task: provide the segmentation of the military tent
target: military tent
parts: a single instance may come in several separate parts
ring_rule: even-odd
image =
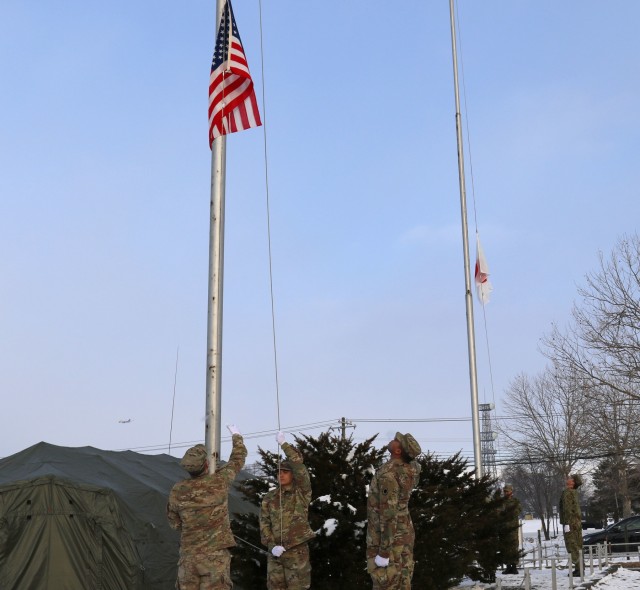
[[[100,450],[92,447],[66,448],[42,442],[0,461],[0,587],[4,590],[168,590],[175,587],[179,540],[178,534],[169,527],[166,517],[166,504],[169,492],[175,482],[187,476],[177,458],[167,455],[145,455],[129,451],[119,452]],[[237,491],[231,490],[229,512],[247,512],[247,506]]]

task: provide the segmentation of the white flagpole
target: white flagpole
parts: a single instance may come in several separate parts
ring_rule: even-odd
[[[223,298],[224,240],[224,215],[226,160],[226,136],[220,136],[213,141],[212,149],[209,258],[207,338],[206,405],[205,430],[205,442],[209,464],[209,473],[215,473],[216,462],[220,457],[221,423],[221,381]],[[225,0],[217,0],[216,9],[216,36],[222,17]]]
[[[456,118],[456,125],[458,156],[458,163],[462,228],[465,281],[465,294],[470,384],[474,458],[476,478],[481,478],[483,474],[481,455],[480,432],[476,360],[475,341],[471,271],[469,251],[464,163],[459,92],[454,7],[454,0],[449,0],[450,8],[451,33],[452,45]]]

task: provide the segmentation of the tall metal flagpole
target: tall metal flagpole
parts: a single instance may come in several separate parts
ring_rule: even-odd
[[[450,8],[451,33],[452,45],[456,118],[456,125],[458,156],[458,163],[462,228],[465,281],[465,294],[470,384],[474,455],[476,478],[482,477],[483,473],[481,454],[477,377],[474,322],[471,274],[469,251],[467,213],[462,131],[458,79],[458,75],[454,9],[454,0],[449,0]]]
[[[223,295],[225,176],[226,168],[226,135],[214,139],[212,148],[209,259],[207,341],[206,415],[205,420],[205,442],[209,463],[209,473],[215,473],[216,461],[220,456],[221,424],[221,382]],[[216,0],[216,34],[219,28],[224,8],[224,0]]]

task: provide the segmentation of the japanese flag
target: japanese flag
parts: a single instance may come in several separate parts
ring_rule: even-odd
[[[476,234],[477,248],[476,252],[475,277],[476,289],[478,298],[482,303],[484,305],[490,301],[489,296],[494,289],[488,279],[489,275],[489,271],[482,247],[481,246],[478,233]]]

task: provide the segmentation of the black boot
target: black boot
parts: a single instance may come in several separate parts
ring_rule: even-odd
[[[514,564],[512,564],[509,568],[509,573],[514,575],[518,575],[519,572],[516,565]]]

